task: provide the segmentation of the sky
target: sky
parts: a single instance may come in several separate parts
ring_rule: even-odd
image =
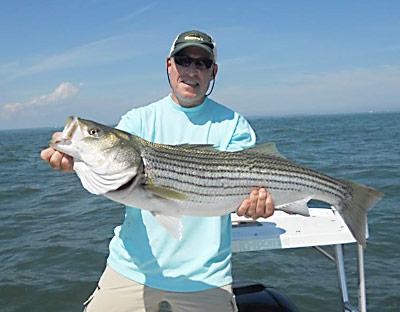
[[[0,129],[6,129],[62,126],[68,116],[73,115],[108,124],[116,124],[121,116],[130,109],[151,103],[167,95],[170,90],[166,75],[165,61],[171,45],[177,34],[183,31],[197,29],[210,33],[217,43],[219,71],[211,98],[249,117],[369,112],[385,112],[400,111],[400,1],[346,1],[295,0],[289,1],[234,1],[123,1],[88,0],[84,1],[12,1],[2,0],[0,6]]]

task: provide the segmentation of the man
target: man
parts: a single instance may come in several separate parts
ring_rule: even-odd
[[[158,311],[162,305],[169,305],[173,311],[236,311],[236,305],[232,294],[231,257],[231,225],[230,216],[216,217],[183,217],[184,232],[182,240],[176,240],[159,225],[148,211],[127,206],[124,223],[115,229],[115,235],[110,243],[110,254],[107,261],[107,266],[95,291],[86,303],[86,311]],[[131,110],[121,118],[117,128],[132,133],[152,142],[168,144],[212,144],[221,150],[235,151],[251,147],[255,144],[255,133],[246,120],[239,114],[208,98],[207,92],[211,81],[215,82],[218,69],[216,62],[216,48],[214,40],[207,34],[197,31],[190,31],[179,34],[172,45],[166,64],[171,94],[160,100],[147,106]],[[237,214],[255,218],[273,215],[274,206],[270,195],[263,189],[253,190],[237,210]],[[49,148],[41,152],[41,157],[50,163],[53,168],[72,171],[73,159]]]

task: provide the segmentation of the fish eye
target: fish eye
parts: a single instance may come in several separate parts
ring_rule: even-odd
[[[88,129],[88,131],[89,135],[98,137],[98,134],[99,136],[101,130],[98,128],[92,128]]]

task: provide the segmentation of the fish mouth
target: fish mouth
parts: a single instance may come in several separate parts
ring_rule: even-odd
[[[80,125],[80,121],[78,117],[74,117],[70,116],[67,120],[63,130],[60,136],[56,137],[49,141],[49,145],[53,148],[59,151],[69,155],[73,157],[77,157],[74,145],[74,141],[78,141],[82,139],[84,135]]]
[[[72,139],[75,135],[79,127],[79,118],[77,117],[70,116],[68,118],[63,131],[62,134],[62,139]]]
[[[53,138],[53,139],[49,141],[49,145],[54,148],[58,147],[59,146],[67,146],[72,144],[72,143],[71,139],[57,138]]]

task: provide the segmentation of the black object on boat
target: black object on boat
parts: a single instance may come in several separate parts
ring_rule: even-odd
[[[235,295],[237,305],[239,312],[299,312],[299,309],[286,297],[280,293],[274,288],[265,286],[261,284],[249,282],[240,282],[238,283],[234,283],[233,287],[233,291]]]

